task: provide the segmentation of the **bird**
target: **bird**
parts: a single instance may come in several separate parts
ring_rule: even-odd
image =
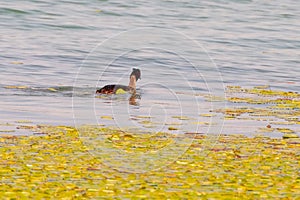
[[[124,85],[114,84],[106,85],[103,87],[97,90],[96,89],[96,94],[121,94],[129,92],[130,93],[135,93],[136,91],[136,83],[140,78],[141,80],[141,72],[139,69],[135,68],[133,68],[131,73],[130,76],[129,82],[128,86]]]

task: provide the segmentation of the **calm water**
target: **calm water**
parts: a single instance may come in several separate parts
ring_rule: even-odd
[[[85,2],[77,0],[52,0],[10,1],[6,0],[0,4],[0,62],[0,104],[1,108],[0,119],[2,123],[27,119],[36,124],[64,124],[68,125],[93,124],[116,125],[120,127],[136,127],[152,131],[163,130],[180,122],[180,130],[193,131],[199,128],[195,122],[205,120],[199,117],[199,113],[208,113],[211,109],[225,107],[224,103],[211,103],[204,100],[203,95],[208,94],[224,96],[224,85],[237,85],[251,87],[258,85],[270,85],[272,89],[279,89],[299,92],[300,60],[300,9],[297,5],[298,0],[276,1],[224,0],[204,1],[139,1],[134,3],[120,0],[109,1],[93,0]],[[139,67],[142,72],[142,79],[138,84],[140,98],[132,106],[128,101],[128,95],[95,98],[94,91],[103,85],[111,83],[127,84],[132,67]],[[207,126],[200,127],[200,131],[220,132],[223,121],[221,116],[212,119],[216,124],[215,128]],[[230,125],[225,123],[225,130],[244,130],[243,126]],[[178,120],[175,116],[188,116],[190,120]],[[16,90],[5,86],[27,86]],[[243,125],[255,127],[258,123]],[[109,120],[107,116],[113,116],[114,120]]]

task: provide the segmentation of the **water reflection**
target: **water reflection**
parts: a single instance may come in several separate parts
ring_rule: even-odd
[[[95,98],[103,99],[105,100],[104,103],[123,102],[128,101],[129,105],[138,106],[140,106],[141,95],[142,96],[140,92],[134,91],[136,92],[131,93],[121,94],[97,94],[97,92]]]
[[[129,104],[135,106],[139,106],[140,105],[139,101],[136,100],[141,100],[141,94],[140,94],[136,92],[135,92],[133,93],[132,94],[129,99]]]

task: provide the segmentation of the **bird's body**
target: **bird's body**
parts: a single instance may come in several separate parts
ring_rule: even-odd
[[[111,84],[113,85],[107,85],[96,91],[96,93],[107,94],[116,94],[120,93],[120,91],[130,92],[130,93],[134,92],[135,89],[129,86],[116,84]]]
[[[130,80],[128,85],[129,86],[116,84],[106,85],[100,89],[99,88],[96,92],[96,94],[120,94],[128,92],[131,93],[135,93],[136,89],[136,84],[137,80],[141,78],[141,73],[139,69],[132,68],[134,69],[130,75]]]

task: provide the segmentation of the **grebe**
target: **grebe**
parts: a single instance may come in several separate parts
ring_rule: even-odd
[[[129,84],[128,86],[124,85],[112,84],[114,85],[107,85],[103,87],[100,89],[96,90],[96,94],[110,94],[123,93],[124,91],[132,93],[135,93],[136,89],[136,83],[138,79],[141,79],[141,73],[139,69],[133,68],[133,70],[131,74],[130,75],[130,79]]]

